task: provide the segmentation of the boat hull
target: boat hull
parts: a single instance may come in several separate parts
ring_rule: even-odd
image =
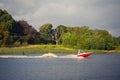
[[[93,53],[90,52],[86,52],[88,53],[80,53],[76,55],[79,57],[87,57],[91,55]]]

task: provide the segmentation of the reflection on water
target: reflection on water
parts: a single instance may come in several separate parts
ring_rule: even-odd
[[[0,58],[0,80],[119,80],[120,78],[120,54],[93,54],[91,56],[81,60],[74,58]],[[63,55],[61,56],[65,56],[67,55]]]

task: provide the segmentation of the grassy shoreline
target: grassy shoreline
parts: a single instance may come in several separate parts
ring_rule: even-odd
[[[72,54],[76,54],[78,50],[76,49],[68,48],[61,46],[63,45],[57,45],[59,46],[55,45],[26,45],[28,46],[14,47],[10,48],[2,47],[0,49],[0,54],[20,54],[24,53],[29,54],[36,54],[51,53],[65,53]],[[116,50],[84,50],[88,52],[99,53],[120,53],[120,50],[118,49]]]
[[[2,48],[4,47],[0,48],[0,54],[22,54],[23,53],[30,54],[33,53],[31,54],[38,53],[36,54],[49,53],[76,53],[77,51],[77,50],[69,48],[64,47],[61,45],[56,46],[58,45],[29,45],[25,46],[18,47],[6,48],[7,47]]]

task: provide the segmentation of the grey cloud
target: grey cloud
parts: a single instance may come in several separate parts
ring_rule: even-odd
[[[48,22],[53,24],[54,26],[55,27],[60,24],[67,25],[75,26],[79,26],[86,25],[93,29],[95,28],[104,29],[108,30],[110,33],[116,36],[120,36],[120,31],[119,33],[120,27],[120,0],[63,0],[65,1],[61,0],[1,0],[0,2],[0,6],[2,9],[6,9],[16,20],[20,20],[22,19],[26,20],[37,29],[39,28],[39,26],[43,24]]]

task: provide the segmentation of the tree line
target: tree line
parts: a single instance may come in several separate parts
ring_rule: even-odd
[[[27,23],[28,22],[23,20],[15,21],[12,17],[6,10],[1,10],[0,8],[0,47],[11,47],[24,45],[31,44],[54,44],[58,45],[61,44],[67,47],[77,48],[84,49],[101,49],[105,50],[114,49],[114,46],[119,46],[120,44],[120,37],[115,37],[110,34],[107,30],[94,29],[89,29],[89,27],[87,26],[80,26],[72,27],[63,25],[59,25],[54,29],[53,30],[53,25],[49,23],[44,24],[40,26],[39,31],[38,31],[33,27]]]

